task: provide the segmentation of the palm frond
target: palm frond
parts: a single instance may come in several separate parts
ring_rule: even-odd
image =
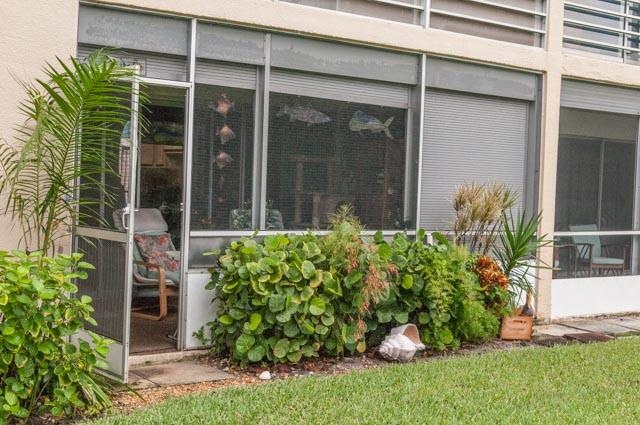
[[[131,118],[131,84],[123,80],[135,78],[133,70],[122,66],[103,51],[98,51],[83,61],[71,58],[69,62],[58,59],[54,64],[48,64],[43,68],[46,78],[23,84],[26,96],[19,108],[26,122],[18,128],[18,135],[14,143],[0,142],[0,191],[4,196],[3,212],[21,223],[23,238],[28,250],[31,246],[48,252],[59,235],[60,227],[70,226],[82,215],[97,215],[98,208],[79,208],[99,201],[75,198],[74,193],[86,187],[97,193],[105,193],[109,189],[105,184],[105,176],[112,175],[117,178],[117,164],[121,130]],[[100,202],[114,202],[115,196],[101,196]]]

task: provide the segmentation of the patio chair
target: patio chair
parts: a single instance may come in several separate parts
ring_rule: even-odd
[[[553,246],[553,268],[552,275],[554,279],[559,278],[571,278],[576,276],[578,261],[575,244],[560,243],[557,239]]]
[[[626,246],[619,244],[602,244],[599,236],[595,235],[571,235],[573,245],[576,247],[576,256],[579,263],[587,268],[589,278],[595,271],[597,274],[608,273],[622,275],[626,267]],[[590,224],[588,225],[569,225],[570,232],[592,232],[597,231],[597,224]],[[621,247],[621,254],[619,249],[620,256],[614,256],[613,246]]]
[[[155,315],[139,311],[141,308],[132,309],[132,316],[144,319],[159,321],[165,318],[168,312],[167,300],[169,296],[175,296],[179,295],[180,271],[179,252],[175,250],[171,237],[167,232],[168,226],[160,211],[154,208],[142,208],[135,211],[133,257],[134,261],[133,274],[133,297],[142,298],[150,298],[159,297],[159,313]],[[113,212],[114,224],[117,229],[124,231],[123,211],[120,209]]]

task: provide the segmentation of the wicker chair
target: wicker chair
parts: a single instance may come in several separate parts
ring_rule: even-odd
[[[136,243],[134,243],[133,248],[134,265],[133,270],[133,297],[140,298],[159,298],[159,313],[156,315],[140,311],[142,308],[132,308],[132,316],[144,319],[159,321],[165,318],[168,312],[168,297],[179,295],[180,271],[174,272],[166,269],[160,265],[144,259]],[[151,236],[165,234],[169,228],[159,209],[147,208],[142,208],[135,211],[134,224],[134,236],[139,235]],[[115,227],[121,231],[125,231],[122,210],[116,210],[113,214]],[[169,241],[169,251],[176,252],[173,243]]]

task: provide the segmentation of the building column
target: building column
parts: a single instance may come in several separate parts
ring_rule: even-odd
[[[560,107],[560,97],[562,77],[562,45],[564,4],[564,0],[549,1],[548,10],[547,57],[546,71],[543,77],[542,110],[540,156],[539,192],[538,205],[543,217],[539,228],[539,235],[546,235],[546,240],[553,240],[554,232],[557,159],[559,131]],[[537,274],[536,295],[536,316],[539,321],[549,322],[551,313],[551,300],[552,269],[540,269]],[[542,248],[538,254],[540,261],[549,266],[553,266],[553,248],[551,243],[546,247]]]

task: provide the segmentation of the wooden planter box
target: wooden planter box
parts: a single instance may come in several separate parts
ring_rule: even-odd
[[[503,317],[502,322],[500,338],[504,340],[515,340],[530,341],[532,336],[533,324],[533,317],[527,316],[510,316],[508,317]]]

